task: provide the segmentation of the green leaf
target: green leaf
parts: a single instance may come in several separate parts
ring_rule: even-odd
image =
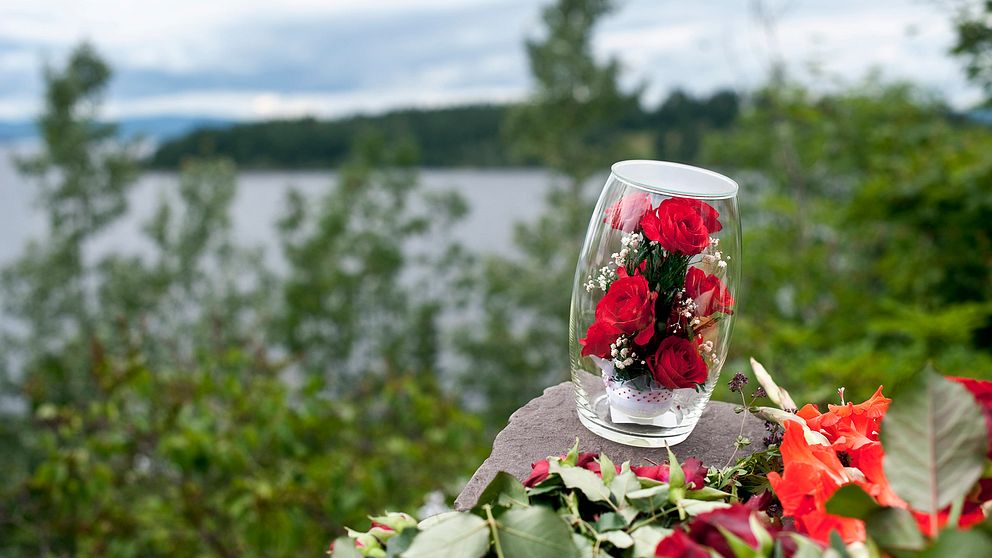
[[[593,524],[593,528],[600,533],[612,530],[624,529],[627,525],[627,521],[624,517],[617,513],[609,512],[608,513],[602,514],[597,521]]]
[[[436,525],[453,517],[460,515],[462,512],[453,511],[449,511],[428,517],[419,522],[417,526],[421,531],[425,531]]]
[[[629,492],[635,491],[641,489],[641,484],[637,477],[629,468],[629,464],[625,462],[622,466],[621,473],[614,478],[609,484],[610,489],[615,501],[621,505],[625,502],[626,497]]]
[[[883,507],[878,504],[857,485],[851,484],[840,487],[827,503],[827,512],[836,515],[855,518],[865,521],[867,535],[878,545],[887,551],[902,550],[921,550],[925,543],[914,518],[910,512],[904,509]]]
[[[647,525],[634,530],[631,534],[634,544],[633,558],[653,558],[655,555],[655,550],[659,542],[670,534],[673,530],[651,525]]]
[[[692,499],[709,501],[718,500],[724,500],[732,495],[728,493],[711,487],[703,487],[702,489],[685,491],[685,497]]]
[[[506,507],[517,506],[525,506],[529,505],[529,501],[526,489],[522,483],[514,477],[508,473],[501,471],[494,476],[492,481],[488,484],[479,497],[475,508],[481,509],[481,506],[485,504],[494,504]]]
[[[992,537],[982,531],[974,529],[966,531],[961,531],[954,529],[942,530],[933,545],[920,555],[925,558],[941,558],[945,557],[962,558],[987,558],[992,548]]]
[[[598,459],[600,466],[603,481],[605,485],[609,486],[617,475],[615,466],[608,456],[601,453]]]
[[[340,537],[334,540],[334,549],[331,558],[362,558],[362,556],[356,548],[355,545],[354,540],[348,537]]]
[[[652,512],[661,508],[668,503],[669,491],[668,485],[664,484],[650,488],[642,489],[627,493],[626,497],[628,502],[635,508],[644,512]]]
[[[618,531],[614,530],[599,534],[596,538],[602,541],[608,542],[618,549],[625,549],[633,546],[634,542],[630,535],[623,531]]]
[[[826,508],[828,513],[841,516],[862,519],[866,518],[873,512],[881,508],[862,488],[855,484],[849,484],[840,487],[830,498],[827,503]]]
[[[880,508],[869,514],[865,520],[867,534],[877,545],[888,551],[916,551],[921,550],[925,547],[926,542],[913,515],[907,510],[899,508]]]
[[[530,498],[531,497],[556,492],[561,490],[563,486],[560,478],[550,478],[543,481],[537,486],[531,489],[527,492]]]
[[[790,533],[786,532],[782,536],[791,538],[795,543],[796,547],[796,551],[791,558],[823,558],[824,554],[823,550],[819,545],[808,538],[795,533]],[[776,543],[776,556],[780,553],[784,557],[784,551],[782,551],[782,542]]]
[[[730,549],[734,554],[734,558],[759,558],[760,554],[743,540],[722,526],[717,525],[717,528],[726,540]]]
[[[683,470],[671,448],[666,446],[668,454],[669,466],[669,485],[674,489],[685,487],[686,478]]]
[[[759,555],[766,556],[774,549],[774,540],[772,536],[768,531],[765,526],[756,514],[751,514],[748,519],[750,528],[759,544]]]
[[[574,466],[577,464],[579,452],[579,440],[577,437],[573,446],[562,461],[562,463],[570,466]],[[549,462],[551,459],[549,457]]]
[[[388,541],[386,558],[399,558],[410,546],[414,538],[421,532],[415,527],[405,529],[398,535],[392,538]]]
[[[488,525],[486,521],[478,516],[466,513],[457,513],[446,518],[418,534],[414,539],[408,550],[402,554],[403,558],[479,558],[485,555],[488,550],[490,543]]]
[[[501,516],[497,524],[497,535],[499,544],[505,558],[578,558],[579,552],[572,538],[572,529],[552,510],[543,506],[533,506],[526,508],[511,509]]]
[[[680,501],[679,506],[687,515],[692,516],[700,515],[715,510],[730,507],[730,504],[722,501],[705,501],[690,499],[687,498]]]
[[[578,554],[579,558],[599,558],[594,556],[594,541],[582,535],[573,532],[572,537],[573,542],[578,550]]]
[[[829,548],[837,552],[842,557],[846,558],[849,556],[845,544],[838,531],[835,530],[830,532],[829,537]]]
[[[608,501],[610,496],[610,491],[599,476],[591,471],[582,468],[574,467],[567,467],[560,465],[554,461],[549,462],[549,473],[558,475],[566,487],[580,490],[591,502]]]
[[[886,454],[883,464],[886,475],[895,493],[917,510],[933,514],[969,492],[983,472],[988,444],[985,421],[980,408],[964,386],[941,377],[928,365],[908,389],[894,399],[885,417],[881,430],[881,438]]]

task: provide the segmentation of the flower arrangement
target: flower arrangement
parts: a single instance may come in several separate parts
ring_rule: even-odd
[[[823,410],[812,404],[797,409],[787,391],[776,385],[761,365],[751,361],[759,386],[749,404],[743,392],[748,379],[740,373],[730,381],[731,391],[740,392],[745,409],[769,420],[767,447],[729,466],[708,468],[692,457],[680,463],[669,448],[666,464],[615,464],[604,454],[579,453],[578,443],[566,454],[534,462],[530,476],[522,482],[505,473],[498,473],[471,511],[446,513],[419,522],[404,513],[375,517],[369,532],[352,532],[332,543],[331,557],[561,557],[862,557],[987,556],[992,545],[992,519],[987,519],[992,500],[992,382],[942,377],[927,369],[893,401],[880,388],[863,403],[847,402],[839,389],[840,402]],[[753,406],[756,397],[767,397],[775,406]]]
[[[723,228],[718,210],[704,201],[681,197],[666,198],[654,206],[650,194],[635,192],[623,196],[606,210],[603,219],[607,226],[621,233],[619,250],[611,255],[609,263],[590,275],[584,285],[586,292],[603,294],[596,305],[594,319],[579,342],[582,357],[590,357],[602,372],[610,397],[613,422],[641,422],[630,416],[656,416],[671,407],[673,389],[700,389],[710,378],[711,369],[721,363],[715,325],[733,312],[735,301],[724,280],[730,256],[723,253],[715,236]],[[632,409],[627,402],[637,401]]]

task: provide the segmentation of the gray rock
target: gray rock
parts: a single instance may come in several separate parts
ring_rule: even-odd
[[[565,454],[579,438],[581,451],[606,453],[616,464],[629,460],[633,466],[664,462],[667,455],[664,449],[637,448],[604,439],[587,430],[579,421],[575,405],[572,383],[565,382],[545,390],[543,395],[532,400],[512,414],[506,428],[496,436],[491,454],[478,469],[455,501],[455,509],[464,510],[473,506],[481,492],[498,471],[506,471],[522,481],[529,476],[532,462],[554,455]],[[744,435],[754,442],[738,452],[738,459],[761,448],[761,440],[765,434],[763,421],[751,415],[745,417],[734,412],[735,404],[713,401],[708,405],[695,429],[688,439],[672,449],[680,461],[693,456],[701,459],[705,465],[722,467],[734,452],[734,444],[744,419]]]

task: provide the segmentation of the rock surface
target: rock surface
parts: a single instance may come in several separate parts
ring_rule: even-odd
[[[604,439],[587,430],[579,421],[576,409],[572,384],[565,382],[545,390],[543,395],[532,400],[512,414],[506,428],[496,436],[491,454],[478,469],[455,501],[455,509],[464,510],[473,506],[481,492],[498,471],[507,471],[522,481],[530,474],[531,463],[552,455],[565,454],[579,437],[581,451],[604,452],[617,464],[630,460],[633,466],[665,461],[665,450],[632,447]],[[763,422],[750,414],[746,418],[734,412],[735,404],[713,401],[708,405],[694,431],[684,442],[672,448],[679,460],[694,456],[699,458],[707,465],[722,467],[734,451],[734,444],[744,419],[744,435],[754,442],[737,453],[739,458],[761,448],[761,440],[765,434]]]

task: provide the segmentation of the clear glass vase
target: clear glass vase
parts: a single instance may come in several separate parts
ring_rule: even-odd
[[[727,353],[736,310],[741,236],[736,194],[739,186],[732,180],[715,172],[676,163],[634,160],[615,163],[591,218],[576,270],[570,314],[570,359],[579,417],[587,429],[607,439],[634,446],[653,447],[678,444],[690,435],[711,395]]]

